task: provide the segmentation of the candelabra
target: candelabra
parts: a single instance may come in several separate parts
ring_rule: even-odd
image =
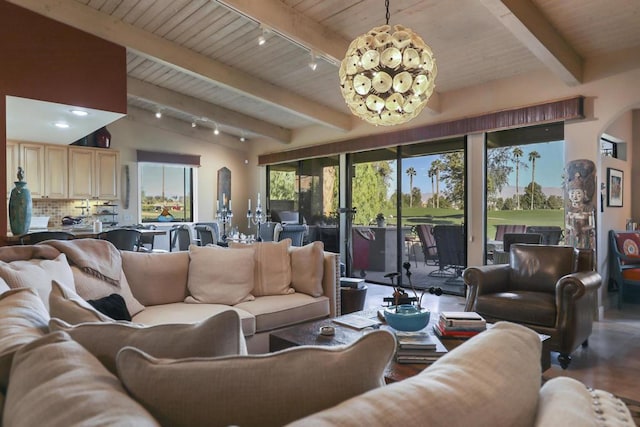
[[[222,239],[225,242],[227,238],[226,230],[227,224],[231,225],[231,222],[233,217],[233,213],[231,207],[231,202],[229,199],[228,205],[223,202],[222,207],[218,204],[216,213],[216,217],[217,221],[222,223],[223,230]]]
[[[267,218],[263,212],[261,202],[260,195],[258,192],[257,205],[255,212],[252,212],[251,207],[251,199],[248,200],[247,221],[249,229],[253,223],[257,228],[256,237],[257,235],[257,241],[261,241],[260,232],[260,226],[266,222]]]

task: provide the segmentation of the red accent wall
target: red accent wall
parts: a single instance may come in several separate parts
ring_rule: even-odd
[[[117,45],[9,3],[0,1],[0,164],[6,165],[6,95],[21,97],[122,113],[127,111],[126,74],[126,48]],[[7,209],[0,209],[0,236],[5,236],[7,227]],[[0,188],[6,188],[6,174],[0,174]]]

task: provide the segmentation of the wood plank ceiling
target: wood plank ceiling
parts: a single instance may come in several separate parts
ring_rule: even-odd
[[[152,112],[162,110],[163,114],[211,128],[218,126],[222,132],[249,138],[265,137],[288,143],[294,130],[317,124],[343,130],[350,129],[354,120],[340,95],[338,83],[338,64],[351,39],[384,22],[384,2],[380,0],[94,0],[8,0],[17,4],[127,47],[129,105]],[[438,95],[446,92],[547,68],[568,85],[581,84],[585,60],[625,50],[640,52],[640,1],[630,0],[391,0],[391,24],[400,23],[415,30],[433,48],[439,68],[435,96],[429,108],[439,112]],[[311,49],[319,56],[317,69],[313,72],[308,66]],[[267,42],[258,47],[257,39],[264,32]]]

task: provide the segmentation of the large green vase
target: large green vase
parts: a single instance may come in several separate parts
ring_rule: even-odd
[[[15,186],[11,191],[9,203],[9,214],[10,228],[13,235],[20,235],[29,231],[32,214],[32,201],[30,191],[26,187],[26,183],[23,179],[24,175],[21,167],[18,170],[18,181],[14,182]]]

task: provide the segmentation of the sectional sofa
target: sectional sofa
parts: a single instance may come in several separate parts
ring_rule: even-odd
[[[149,325],[198,322],[222,311],[231,310],[238,312],[250,353],[268,352],[268,334],[276,329],[320,318],[339,315],[339,255],[323,251],[322,242],[317,242],[301,247],[292,247],[288,238],[280,242],[257,243],[253,245],[236,244],[232,248],[191,246],[189,251],[162,253],[149,253],[118,251],[110,242],[94,239],[79,239],[68,241],[49,241],[31,246],[0,247],[0,274],[10,285],[34,287],[38,290],[44,302],[48,303],[50,281],[42,280],[47,275],[61,283],[84,300],[96,300],[114,293],[121,295],[133,322]]]
[[[630,426],[635,425],[625,404],[606,391],[589,389],[579,382],[564,376],[547,381],[541,388],[540,341],[537,334],[522,326],[503,321],[461,345],[416,376],[385,386],[382,373],[395,353],[395,337],[387,331],[366,332],[352,345],[336,347],[299,347],[268,354],[247,354],[246,343],[256,336],[245,332],[246,318],[236,306],[277,295],[250,295],[275,291],[263,282],[248,293],[225,289],[221,296],[209,289],[198,289],[198,268],[194,277],[188,265],[186,293],[197,302],[179,302],[175,292],[176,267],[163,269],[155,263],[161,258],[164,265],[186,254],[191,262],[203,253],[213,268],[212,253],[234,274],[235,286],[242,287],[244,282],[238,278],[240,265],[256,267],[257,249],[242,248],[209,253],[198,247],[183,255],[165,254],[160,258],[146,254],[122,254],[105,245],[96,249],[85,243],[76,254],[70,249],[48,244],[19,248],[1,249],[0,278],[0,410],[3,426],[203,426],[374,426],[417,425],[440,426]],[[101,295],[97,282],[109,290],[118,289],[127,308],[133,304],[148,305],[133,315],[133,321],[116,321],[99,312],[77,294],[88,295],[86,287]],[[169,322],[148,326],[136,322],[148,310],[158,310],[158,316],[167,319],[159,307],[173,304],[184,312]],[[171,322],[193,320],[188,307],[215,305],[226,306],[206,315],[198,309],[203,321],[184,323]],[[110,270],[94,262],[96,253],[104,250],[99,259],[122,262],[122,268]],[[148,295],[138,291],[136,275],[146,279]],[[322,270],[332,272],[336,266],[322,254]],[[204,302],[212,298],[241,299],[235,304]],[[126,273],[132,277],[130,290],[123,284]],[[303,292],[280,289],[285,297]],[[160,294],[166,304],[150,304]],[[70,269],[66,254],[77,261]],[[248,257],[233,265],[234,256]],[[153,274],[170,275],[175,275],[163,280]],[[312,298],[332,300],[327,294]],[[148,286],[163,286],[154,291]]]

